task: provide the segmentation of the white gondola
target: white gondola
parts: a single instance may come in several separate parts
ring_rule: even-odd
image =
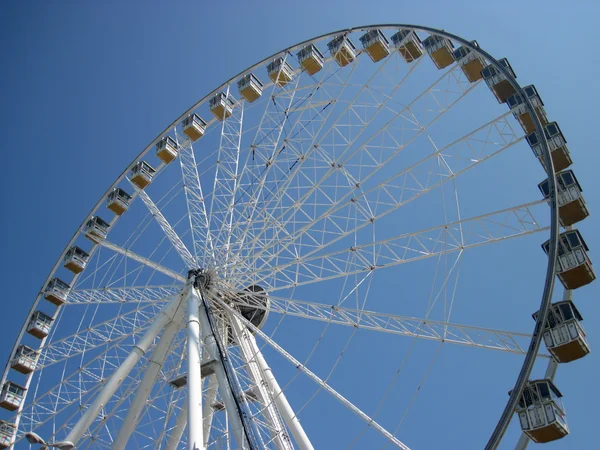
[[[402,30],[392,35],[391,40],[394,47],[398,50],[405,61],[409,63],[417,59],[423,55],[423,45],[419,37],[414,31],[408,30]]]
[[[10,448],[13,444],[15,439],[16,433],[16,428],[14,424],[4,421],[0,420],[0,449],[5,449]]]
[[[423,45],[432,60],[437,68],[440,69],[446,68],[454,62],[454,54],[453,50],[454,48],[452,43],[449,39],[436,35],[432,35],[423,40]]]
[[[17,349],[14,356],[11,361],[11,368],[23,374],[28,374],[35,370],[39,354],[40,353],[36,351],[25,345],[20,345]]]
[[[237,84],[240,95],[248,102],[251,103],[256,100],[262,95],[263,87],[262,83],[253,73],[249,73],[240,79]]]
[[[371,58],[373,62],[379,62],[390,54],[389,45],[389,41],[381,31],[377,29],[369,30],[369,31],[360,37],[361,45],[362,43],[364,49]]]
[[[131,170],[130,175],[130,179],[132,183],[136,185],[139,189],[143,189],[149,185],[152,181],[154,175],[156,171],[154,168],[144,161],[139,161]]]
[[[567,142],[558,125],[556,122],[551,122],[544,127],[544,131],[548,144],[550,150],[555,172],[561,171],[567,168],[573,163],[567,146]],[[536,132],[527,136],[527,141],[536,156],[542,165],[545,167],[544,160],[542,154],[542,146]]]
[[[504,74],[494,66],[490,64],[483,69],[481,73],[484,80],[500,104],[501,103],[505,103],[507,99],[516,93],[515,88],[510,83]],[[510,64],[506,58],[503,58],[497,61],[501,65],[506,69],[513,78],[517,78],[517,77]]]
[[[2,390],[0,394],[0,406],[10,411],[13,411],[18,409],[23,399],[26,388],[15,383],[7,380],[3,386]]]
[[[110,225],[104,220],[97,216],[93,216],[90,220],[87,221],[84,231],[85,237],[96,243],[102,242],[107,236]]]
[[[303,68],[309,75],[313,75],[322,69],[324,65],[324,57],[322,54],[314,44],[309,44],[301,49],[297,54],[297,58],[300,64]]]
[[[580,323],[583,319],[581,315],[571,300],[564,300],[552,304],[544,329],[543,336],[545,344],[548,350],[558,362],[565,363],[582,358],[590,352],[585,333]],[[537,320],[539,312],[533,313],[533,318]]]
[[[533,380],[528,382],[519,401],[516,411],[523,433],[536,443],[544,443],[557,440],[569,434],[569,430],[565,418],[566,414],[561,399],[562,395],[550,380],[545,379],[543,380]]]
[[[596,278],[591,261],[587,254],[588,248],[586,244],[578,230],[569,230],[560,234],[556,272],[559,279],[566,289],[573,290],[590,283]],[[542,246],[547,255],[549,251],[549,241],[546,241]]]
[[[534,121],[526,107],[524,99],[522,98],[520,94],[516,93],[507,99],[507,104],[516,119],[527,134],[532,134],[535,130]],[[527,97],[534,108],[536,115],[543,126],[547,125],[548,123],[543,101],[541,99],[534,85],[530,85],[523,88]]]
[[[194,142],[205,134],[207,123],[201,117],[194,113],[189,115],[182,121],[181,125],[183,133],[192,141]]]
[[[231,116],[233,109],[235,105],[235,99],[230,95],[228,95],[224,92],[219,92],[210,99],[209,103],[209,107],[211,112],[218,120],[222,121],[226,119]]]
[[[43,294],[45,299],[57,306],[63,305],[66,301],[71,288],[68,284],[61,280],[57,278],[52,278],[48,283],[45,289]]]
[[[455,50],[454,51],[454,58],[469,81],[472,83],[481,79],[482,77],[481,72],[485,65],[485,59],[477,54],[469,48],[465,46],[462,46]],[[470,42],[476,48],[480,48],[476,40]]]
[[[80,273],[85,269],[87,262],[89,258],[89,254],[84,251],[81,248],[74,246],[69,249],[64,258],[64,267],[76,274]]]
[[[356,57],[356,48],[349,38],[344,35],[339,35],[327,44],[331,55],[336,61],[340,67],[344,67],[352,62]]]
[[[116,188],[107,196],[107,208],[114,212],[115,214],[120,215],[124,213],[128,209],[131,202],[131,196],[121,188]]]
[[[559,218],[563,226],[570,226],[588,217],[589,213],[584,199],[582,193],[582,189],[577,180],[572,170],[564,170],[556,174],[556,182],[558,194],[557,199],[557,203],[559,207]],[[549,198],[549,185],[547,179],[538,185],[538,186],[545,198]]]
[[[292,67],[285,61],[283,57],[279,57],[271,62],[267,66],[267,72],[269,77],[278,87],[282,87],[289,83],[293,79],[294,75],[294,71]]]
[[[178,146],[175,140],[170,136],[165,136],[157,142],[156,147],[156,154],[158,158],[166,164],[170,163],[177,157],[178,151]]]
[[[28,333],[40,339],[45,338],[49,333],[51,329],[54,319],[50,316],[40,311],[35,311],[32,316],[28,325],[27,330]]]

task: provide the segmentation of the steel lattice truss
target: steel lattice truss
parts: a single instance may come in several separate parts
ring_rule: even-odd
[[[460,265],[474,254],[486,260],[496,248],[514,248],[517,241],[534,248],[545,239],[548,228],[547,207],[534,191],[508,193],[500,199],[484,188],[503,179],[507,166],[537,164],[525,145],[523,131],[505,106],[497,106],[483,82],[470,83],[457,63],[438,71],[425,56],[408,65],[396,51],[375,65],[362,50],[347,67],[340,67],[326,50],[325,38],[314,42],[326,55],[322,69],[313,76],[301,70],[293,49],[283,55],[294,70],[288,82],[279,87],[255,67],[264,84],[261,98],[249,103],[238,94],[235,79],[219,90],[234,97],[231,115],[225,120],[209,119],[203,137],[192,143],[178,122],[166,132],[178,142],[178,161],[158,164],[151,186],[141,189],[123,176],[115,183],[133,195],[128,211],[111,219],[109,236],[94,244],[84,273],[71,278],[67,302],[55,311],[50,335],[35,344],[40,353],[34,371],[26,376],[27,398],[10,420],[18,425],[17,447],[29,431],[55,442],[72,437],[102,393],[112,392],[76,438],[79,448],[138,448],[173,449],[187,446],[188,414],[187,391],[194,382],[203,388],[202,433],[206,449],[228,449],[245,439],[261,448],[306,448],[295,412],[287,417],[283,400],[297,403],[294,387],[309,380],[321,392],[309,398],[327,396],[368,431],[356,446],[387,444],[408,448],[384,418],[379,424],[377,401],[386,402],[387,393],[374,400],[374,405],[358,406],[347,388],[343,395],[334,374],[352,339],[379,339],[384,335],[391,341],[456,346],[465,353],[494,351],[515,358],[527,351],[531,335],[475,323],[466,326],[452,322],[453,305],[466,302],[459,290]],[[190,332],[200,320],[202,381],[187,381]],[[382,302],[379,290],[396,282],[396,277],[408,286],[402,295],[422,308],[399,313],[399,301]],[[278,336],[295,327],[306,330],[306,342],[312,349],[301,357],[277,342]],[[189,286],[188,270],[207,268],[211,280],[198,289]],[[185,305],[197,290],[201,319],[190,319]],[[127,365],[132,354],[137,358],[112,391],[111,375]],[[342,350],[327,344],[325,336],[344,336],[353,333]],[[322,350],[335,362],[328,373],[323,364],[311,357]],[[211,346],[204,315],[216,322],[212,331],[217,347]],[[209,118],[208,100],[190,110]],[[277,385],[267,377],[264,364],[271,364]],[[269,301],[248,289],[260,285]],[[60,267],[52,276],[67,277]]]

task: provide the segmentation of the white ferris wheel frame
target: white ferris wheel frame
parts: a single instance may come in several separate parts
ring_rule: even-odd
[[[328,33],[287,48],[246,69],[224,83],[193,105],[154,139],[132,162],[115,181],[92,209],[66,246],[43,285],[46,286],[58,268],[66,253],[80,235],[85,225],[102,205],[108,194],[125,179],[129,170],[149,152],[160,139],[175,128],[179,122],[218,92],[225,90],[244,75],[276,58],[281,57],[308,44],[341,34],[378,29],[410,30],[444,37],[459,43],[485,59],[504,75],[509,82],[525,101],[525,105],[533,120],[540,139],[550,193],[549,199],[545,200],[550,207],[550,244],[544,289],[535,327],[531,336],[473,327],[430,321],[419,325],[418,333],[413,319],[342,308],[331,307],[274,297],[270,306],[290,314],[347,325],[356,326],[355,315],[360,314],[362,319],[360,327],[428,339],[439,339],[442,334],[446,341],[467,345],[481,346],[503,351],[525,354],[523,366],[502,416],[488,443],[487,449],[496,448],[507,427],[519,397],[530,374],[541,344],[542,326],[546,322],[552,298],[558,242],[559,226],[556,188],[553,163],[543,129],[531,103],[513,76],[489,54],[469,41],[448,32],[427,27],[401,24],[385,24],[364,26]],[[154,350],[155,354],[165,351],[165,346],[161,346],[160,342],[167,342],[177,326],[187,322],[189,338],[188,346],[199,347],[201,329],[204,340],[208,339],[206,323],[207,318],[205,309],[200,307],[200,315],[188,313],[187,319],[180,307],[184,300],[196,310],[205,294],[190,286],[186,278],[150,260],[106,240],[100,244],[150,267],[180,282],[186,283],[186,288],[169,305],[179,305],[174,313],[172,306],[166,309],[154,326],[147,331],[148,338],[155,338],[164,327],[163,336]],[[254,338],[246,329],[251,329],[272,345],[278,346],[271,339],[220,299],[215,296],[214,301],[221,304],[231,314],[233,327],[236,335],[244,343],[243,349],[250,365],[255,364],[254,370],[257,377],[270,372],[256,345]],[[263,381],[276,395],[276,406],[300,448],[313,448],[296,419],[275,379],[267,376]],[[136,189],[132,197],[139,196],[153,214],[173,246],[190,269],[196,268],[197,261],[187,249],[151,199],[143,190]],[[201,199],[202,194],[194,183],[198,176],[193,153],[190,148],[183,146],[180,153],[181,160],[188,198]],[[374,427],[400,448],[408,448],[306,368],[302,368],[307,375],[316,377],[317,382]],[[212,251],[211,235],[202,234],[202,228],[191,226],[198,234],[194,237],[194,254]],[[280,423],[278,413],[271,411],[272,426],[281,432],[275,435],[277,448],[288,448],[285,427]],[[188,412],[190,423],[202,424],[202,418],[207,416],[200,403],[188,402]],[[26,321],[16,340],[2,377],[2,385],[7,379],[11,360],[26,331]],[[206,431],[203,426],[189,427],[189,442],[204,442]],[[97,408],[90,407],[88,417],[83,420],[79,429],[73,430],[69,436],[81,436],[97,412]],[[199,222],[208,225],[211,219],[203,207],[189,210],[190,221],[194,215]],[[200,359],[189,358],[189,379],[200,378]],[[150,341],[139,344],[131,355],[132,363],[142,355]],[[517,210],[510,210],[508,214],[530,213],[528,209],[530,205],[523,205]],[[42,298],[41,290],[28,315],[33,314]],[[550,359],[548,374],[552,377],[557,366]],[[90,301],[81,294],[69,300],[83,302]],[[416,234],[401,236],[394,239],[420,239]],[[190,383],[190,392],[198,392],[198,383]],[[393,255],[393,240],[385,244]],[[526,447],[527,441],[522,439],[517,448]],[[127,427],[135,426],[135,420],[126,421]],[[150,376],[142,381],[142,385],[153,380]],[[120,444],[113,448],[124,448],[124,442],[118,440]],[[105,300],[110,301],[111,292],[107,291]],[[120,216],[116,216],[109,224],[114,225]],[[177,422],[181,432],[186,424]],[[98,397],[97,407],[102,405],[102,398]],[[188,207],[194,208],[194,202],[188,201]],[[119,296],[137,294],[120,292]],[[457,246],[457,251],[462,251],[465,246]],[[45,346],[45,337],[41,342],[40,347]],[[153,370],[161,369],[158,362]],[[279,351],[286,356],[285,351],[279,347]],[[301,364],[288,355],[295,364]],[[486,345],[481,337],[485,333]],[[162,169],[162,165],[157,168],[157,174]],[[531,232],[524,227],[523,233]],[[166,448],[175,448],[173,443]],[[93,247],[91,253],[101,245]],[[258,394],[268,395],[266,391]],[[240,442],[245,439],[239,435]]]

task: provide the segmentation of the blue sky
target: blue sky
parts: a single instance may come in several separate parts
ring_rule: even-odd
[[[533,2],[506,1],[492,4],[461,1],[412,2],[374,1],[235,2],[216,4],[195,1],[67,2],[3,2],[0,8],[0,50],[4,63],[0,86],[5,171],[0,182],[4,196],[1,229],[3,257],[1,277],[4,288],[5,322],[0,332],[0,357],[6,358],[33,299],[58,256],[92,206],[141,149],[195,101],[248,66],[289,45],[336,29],[376,23],[414,23],[440,28],[474,40],[495,57],[508,57],[522,84],[534,83],[568,140],[577,174],[592,216],[578,226],[589,245],[593,261],[600,239],[595,233],[600,202],[597,178],[596,105],[600,99],[596,79],[599,68],[594,32],[600,7],[593,1],[579,1],[568,7],[559,1]],[[563,392],[572,436],[547,448],[589,448],[595,444],[594,406],[599,398],[594,383],[600,363],[594,349],[600,348],[598,292],[597,284],[577,290],[574,298],[584,318],[592,353],[585,359],[560,368],[557,382]],[[464,394],[471,407],[464,409],[464,428],[445,431],[466,440],[463,448],[478,448],[468,439],[475,425],[479,441],[494,424],[478,419],[479,410],[487,410],[486,420],[500,415],[502,405],[478,405],[477,398]],[[510,289],[512,260],[519,258],[517,246],[499,255],[498,273],[490,280]],[[445,361],[435,371],[442,380],[447,367],[449,387],[462,372],[453,369],[452,350],[442,352]],[[453,408],[443,396],[422,401],[425,406],[441,402],[449,415]],[[444,437],[423,440],[424,449],[444,446]],[[480,315],[494,314],[503,309],[501,304],[478,308]],[[432,433],[425,423],[414,423],[415,430],[424,435]],[[472,385],[485,385],[486,374],[482,370]],[[522,283],[518,283],[510,303],[519,301]],[[513,376],[505,375],[506,391],[512,386]],[[463,366],[478,368],[476,357]],[[506,328],[527,331],[508,322]],[[503,310],[510,321],[510,311]]]

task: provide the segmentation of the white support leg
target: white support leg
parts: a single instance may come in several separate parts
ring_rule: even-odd
[[[292,434],[297,445],[300,450],[315,450],[308,437],[275,378],[262,353],[257,346],[255,338],[251,333],[247,333],[248,337],[248,341],[251,347],[252,354],[255,354],[255,359],[262,372],[263,376],[272,392],[277,408],[288,428]]]
[[[202,414],[202,394],[201,361],[200,328],[199,315],[200,298],[197,291],[193,287],[188,291],[187,302],[187,312],[188,316],[187,335],[188,370],[187,375],[187,383],[188,395],[187,399],[188,409],[188,450],[195,450],[204,449],[203,427]]]
[[[171,431],[165,450],[177,450],[187,424],[188,410],[188,406],[187,401],[183,401],[182,408],[176,420],[175,426]]]
[[[172,321],[182,301],[183,295],[179,294],[159,312],[153,323],[137,343],[118,369],[113,373],[104,386],[79,420],[71,430],[63,443],[75,447],[83,435],[88,429],[101,410],[107,403],[140,359],[146,352],[154,340],[165,326]]]
[[[208,443],[210,435],[210,431],[212,426],[212,421],[214,413],[213,404],[215,403],[218,390],[218,383],[215,375],[212,374],[207,377],[207,388],[203,405],[202,415],[203,413],[203,426],[204,446],[208,448]]]
[[[138,387],[133,400],[128,410],[118,435],[112,446],[112,450],[124,450],[127,443],[140,418],[140,415],[156,381],[158,375],[163,366],[166,357],[174,337],[181,327],[182,312],[179,312],[178,317],[167,324],[161,337],[151,356],[148,367],[141,382]]]
[[[229,318],[235,341],[238,345],[243,359],[246,365],[246,369],[255,385],[255,392],[262,407],[264,416],[270,429],[273,442],[277,450],[293,450],[293,447],[282,419],[273,401],[273,395],[269,391],[269,386],[265,379],[264,373],[259,366],[255,357],[256,353],[249,341],[249,337],[250,333],[233,314],[229,314]]]
[[[245,437],[244,430],[238,410],[226,376],[224,367],[217,346],[216,339],[211,329],[207,313],[202,302],[201,302],[199,315],[203,342],[210,359],[214,361],[214,370],[223,402],[228,414],[228,418],[232,425],[231,432],[236,440],[238,448],[245,449],[250,447]]]

